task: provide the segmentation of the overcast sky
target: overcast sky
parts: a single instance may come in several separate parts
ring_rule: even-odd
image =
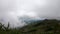
[[[0,21],[4,23],[5,24],[6,23],[7,25],[7,22],[11,22],[9,23],[12,24],[14,26],[22,26],[26,23],[21,23],[21,21],[19,21],[17,16],[21,16],[20,17],[27,15],[25,16],[34,17],[38,17],[43,18],[56,19],[60,19],[60,0],[0,0]]]

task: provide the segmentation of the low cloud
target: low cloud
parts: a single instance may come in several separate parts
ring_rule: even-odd
[[[8,24],[6,23],[10,22],[11,26],[18,27],[16,26],[20,26],[20,27],[25,25],[27,23],[22,23],[19,19],[18,21],[18,16],[21,17],[27,15],[25,16],[34,17],[38,17],[42,18],[55,19],[60,19],[60,0],[0,0],[0,21],[4,24]]]

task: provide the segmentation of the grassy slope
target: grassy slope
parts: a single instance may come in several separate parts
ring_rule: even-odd
[[[37,21],[39,22],[36,24],[31,25],[33,24],[31,24],[21,28],[20,30],[19,27],[17,31],[17,29],[8,29],[9,25],[8,27],[5,27],[5,30],[1,28],[1,24],[0,27],[0,34],[60,34],[60,21],[54,19],[50,20],[46,20],[48,19],[45,20],[41,22]],[[3,27],[3,26],[2,25],[2,27]]]

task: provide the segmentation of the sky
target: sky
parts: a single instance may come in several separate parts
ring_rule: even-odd
[[[38,18],[36,17],[41,18],[54,19],[60,19],[60,0],[0,0],[0,22],[1,22],[6,25],[6,23],[7,25],[9,21],[11,25],[11,27],[16,27],[20,26],[21,27],[25,25],[25,23],[22,23],[19,19],[18,21],[18,17],[27,16],[32,17],[30,18],[34,17],[32,18]]]

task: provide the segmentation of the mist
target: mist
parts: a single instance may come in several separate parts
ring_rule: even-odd
[[[19,19],[18,21],[18,17],[28,16],[32,18],[38,18],[36,17],[40,18],[53,19],[60,19],[60,0],[0,0],[0,22],[1,22],[6,25],[8,24],[8,21],[10,23],[11,27],[19,27],[17,26],[21,27],[25,25],[26,25],[26,23],[22,23]]]

